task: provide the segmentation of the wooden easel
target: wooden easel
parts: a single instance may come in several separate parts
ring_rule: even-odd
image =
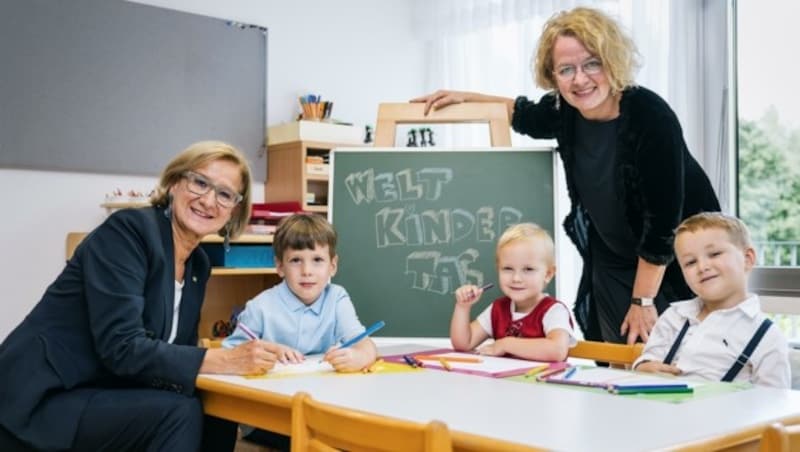
[[[425,117],[423,103],[383,103],[379,105],[375,136],[375,147],[395,147],[396,129],[398,124],[464,123],[488,123],[490,134],[490,143],[492,147],[505,146],[511,146],[509,118],[506,105],[501,103],[472,103],[451,104],[445,108],[431,112]]]

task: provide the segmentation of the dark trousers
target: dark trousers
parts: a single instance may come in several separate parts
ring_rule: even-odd
[[[249,441],[268,448],[272,450],[275,450],[283,452],[289,452],[291,447],[290,437],[285,435],[257,428],[243,438]]]
[[[146,389],[114,389],[99,392],[91,399],[83,413],[73,446],[74,451],[173,451],[177,452],[218,451],[232,451],[235,443],[237,424],[204,415],[199,399],[165,391]]]
[[[96,392],[89,401],[82,414],[73,444],[72,451],[121,451],[230,452],[235,448],[237,424],[210,416],[205,416],[199,399],[165,391],[148,389],[109,389]],[[34,452],[38,450],[21,441],[0,425],[0,452]]]
[[[596,232],[592,231],[590,242],[592,261],[591,275],[592,279],[592,301],[595,305],[601,334],[603,341],[623,344],[627,342],[627,335],[622,335],[620,331],[622,323],[631,305],[631,300],[638,262],[638,256],[623,257],[611,250]],[[654,301],[659,314],[668,308],[670,302],[677,298],[671,297],[672,291],[668,283],[664,281]]]

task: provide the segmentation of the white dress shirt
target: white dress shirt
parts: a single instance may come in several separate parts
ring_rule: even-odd
[[[674,303],[659,318],[640,357],[634,362],[634,367],[644,361],[663,361],[676,339],[687,319],[690,325],[672,362],[676,366],[683,371],[683,376],[715,381],[720,381],[743,351],[766,316],[760,309],[760,302],[757,295],[750,295],[744,301],[729,309],[713,311],[701,321],[697,318],[704,304],[699,298]],[[735,377],[734,381],[748,381],[755,384],[780,388],[790,388],[791,375],[787,342],[777,325],[773,324],[766,332],[747,363]]]
[[[182,290],[185,283],[181,282],[175,281],[174,297],[173,304],[173,316],[172,320],[171,331],[168,340],[169,343],[173,343],[176,338],[178,329],[178,322],[180,314],[180,307],[182,295]]]

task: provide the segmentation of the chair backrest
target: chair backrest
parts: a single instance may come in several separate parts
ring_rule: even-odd
[[[443,109],[432,111],[427,115],[424,114],[424,103],[383,103],[379,104],[374,143],[376,147],[391,147],[395,145],[396,130],[397,124],[478,123],[487,123],[489,127],[490,143],[492,147],[505,146],[511,146],[510,121],[506,104],[499,103],[487,103],[470,102],[451,105]]]
[[[357,451],[381,451],[404,450],[447,452],[453,450],[449,431],[446,425],[439,421],[432,421],[426,424],[405,421],[343,408],[313,400],[308,393],[300,392],[294,395],[292,403],[291,452],[310,451],[330,452],[340,450]]]
[[[760,452],[783,452],[800,451],[800,425],[785,425],[781,423],[774,423],[766,428],[762,435],[760,447]]]
[[[568,356],[574,358],[579,358],[630,366],[641,354],[644,346],[640,343],[631,345],[610,343],[593,341],[578,341],[575,347],[569,349]]]
[[[84,232],[70,232],[67,234],[66,245],[66,258],[67,260],[71,258],[74,252],[77,247],[81,242],[88,234]]]
[[[202,338],[200,340],[200,347],[205,348],[218,348],[222,347],[222,340],[218,339]]]

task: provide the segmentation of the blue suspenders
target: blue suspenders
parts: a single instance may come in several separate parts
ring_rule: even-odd
[[[730,382],[736,377],[743,367],[749,360],[751,355],[769,328],[772,324],[771,320],[765,318],[742,352],[738,357],[732,366],[722,378],[721,381],[726,382]],[[671,364],[678,349],[689,327],[689,320],[686,320],[677,337],[663,361],[664,364]]]

